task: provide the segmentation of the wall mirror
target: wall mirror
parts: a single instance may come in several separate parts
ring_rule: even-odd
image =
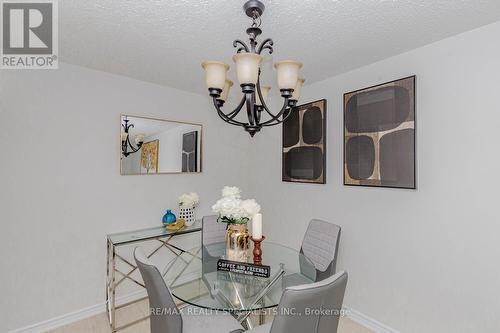
[[[202,166],[202,125],[199,124],[127,115],[121,115],[121,175],[137,175],[183,173],[194,173],[201,172]]]

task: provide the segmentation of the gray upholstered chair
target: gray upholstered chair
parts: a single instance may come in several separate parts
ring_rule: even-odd
[[[336,270],[336,264],[341,232],[341,227],[335,224],[317,219],[310,220],[310,222],[305,234],[300,251],[307,258],[313,263],[316,273],[315,281],[320,281],[335,274]]]
[[[287,288],[284,292],[279,303],[274,320],[270,323],[254,328],[246,333],[336,333],[342,308],[343,300],[348,278],[347,272],[340,272],[319,282]],[[244,332],[241,328],[230,333],[240,333]]]
[[[227,225],[224,223],[217,223],[217,215],[211,215],[209,216],[204,216],[202,219],[202,245],[206,247],[212,244],[224,242],[224,239]]]
[[[211,245],[224,242],[226,227],[226,223],[217,223],[217,215],[211,215],[209,216],[204,216],[202,219],[202,266],[203,264],[202,271],[205,273],[216,271],[217,260],[225,253],[225,247],[221,246],[211,246]]]
[[[338,250],[341,232],[341,227],[335,224],[317,219],[311,220],[305,233],[300,251],[304,255],[299,258],[300,268],[300,274],[292,274],[284,277],[283,281],[284,287],[288,286],[309,283],[315,281],[320,281],[335,274]]]
[[[185,308],[179,311],[169,290],[159,270],[144,254],[138,247],[134,251],[134,257],[145,284],[148,295],[150,307],[150,313],[151,333],[187,333],[228,332],[232,330],[240,329],[243,327],[230,314],[222,313],[213,314],[209,312],[204,314],[199,311],[189,311],[193,308]]]

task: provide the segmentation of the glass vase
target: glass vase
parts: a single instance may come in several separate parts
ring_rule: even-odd
[[[229,224],[227,228],[225,236],[226,250],[226,259],[233,261],[243,262],[247,262],[249,258],[249,246],[250,236],[246,224]]]

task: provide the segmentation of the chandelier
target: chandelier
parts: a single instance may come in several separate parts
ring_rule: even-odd
[[[131,128],[134,128],[134,126],[131,122],[129,125],[129,120],[125,117],[123,121],[121,135],[122,156],[127,157],[131,154],[136,152],[140,150],[144,141],[144,134],[137,134],[134,139],[136,147],[133,146],[130,139],[130,134],[129,132]]]
[[[251,0],[245,3],[243,7],[245,12],[252,20],[252,24],[246,31],[249,37],[249,45],[240,40],[234,40],[233,45],[237,50],[233,58],[236,65],[236,73],[243,95],[242,99],[235,109],[225,113],[222,109],[233,82],[226,78],[229,65],[216,61],[207,61],[202,64],[209,93],[212,98],[217,113],[224,121],[230,124],[243,127],[252,137],[264,127],[276,125],[284,122],[291,113],[290,109],[297,104],[302,86],[305,80],[299,77],[299,71],[302,66],[300,62],[289,60],[277,62],[273,65],[277,72],[277,80],[281,96],[284,100],[282,108],[276,113],[272,113],[266,105],[266,101],[271,87],[267,86],[261,86],[260,79],[261,70],[260,65],[263,58],[260,54],[265,50],[271,54],[273,53],[273,41],[269,38],[265,39],[259,44],[256,38],[263,33],[260,28],[262,15],[265,7],[261,1]],[[245,122],[235,119],[245,105],[248,121]],[[264,120],[263,113],[267,114]]]

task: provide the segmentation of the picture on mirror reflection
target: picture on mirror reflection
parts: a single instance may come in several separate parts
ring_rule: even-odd
[[[122,175],[139,175],[173,173],[190,173],[201,172],[202,125],[191,123],[134,116],[121,115],[121,145],[122,149],[120,165]]]

